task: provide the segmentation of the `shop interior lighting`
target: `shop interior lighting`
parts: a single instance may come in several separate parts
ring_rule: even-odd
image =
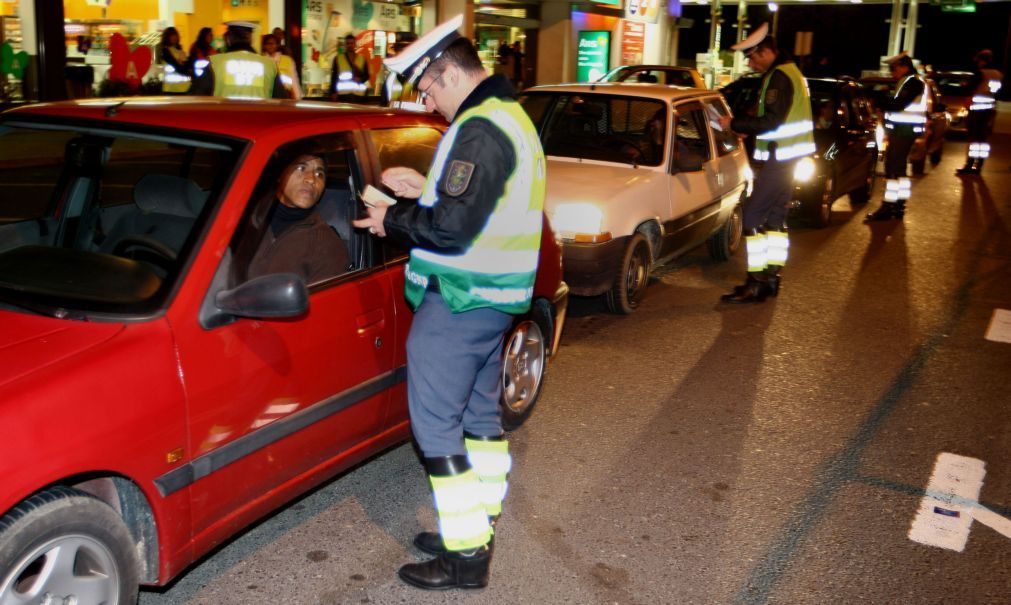
[[[778,4],[775,2],[768,2],[767,6],[769,11],[772,12],[777,12],[778,10]]]

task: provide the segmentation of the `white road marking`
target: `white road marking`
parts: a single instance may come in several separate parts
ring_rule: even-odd
[[[994,310],[991,320],[985,335],[985,339],[997,342],[1011,343],[1011,310],[999,309]]]
[[[1008,538],[1011,538],[1011,519],[1006,518],[982,506],[978,506],[974,516],[975,520],[989,527]]]
[[[948,453],[939,453],[924,496],[908,533],[910,539],[916,542],[962,552],[966,544],[977,505],[985,474],[985,463],[981,460]]]

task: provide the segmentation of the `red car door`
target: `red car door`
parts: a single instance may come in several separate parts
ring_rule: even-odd
[[[385,426],[389,388],[402,381],[403,369],[394,368],[395,293],[389,271],[373,260],[370,238],[351,229],[355,162],[350,135],[330,137],[326,189],[317,209],[346,242],[352,261],[344,272],[310,286],[309,312],[296,318],[269,320],[243,318],[209,329],[193,321],[177,327],[180,365],[188,399],[190,463],[160,480],[162,490],[188,488],[191,492],[193,533],[197,552],[215,544],[293,494],[328,478],[343,461],[361,458],[385,444],[391,434]],[[267,165],[218,273],[232,275],[229,287],[239,284],[257,243],[264,229],[254,227],[273,203],[279,166]],[[272,163],[287,164],[292,153],[281,147]],[[328,137],[313,137],[317,145]]]

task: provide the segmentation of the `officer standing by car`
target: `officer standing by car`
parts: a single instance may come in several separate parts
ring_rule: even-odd
[[[208,66],[199,77],[194,80],[190,90],[191,95],[210,95],[222,97],[247,99],[290,98],[279,78],[276,65],[271,58],[257,54],[252,47],[252,34],[255,24],[241,21],[228,22],[225,37],[227,52],[212,55]]]
[[[763,23],[751,35],[731,48],[744,53],[751,68],[764,74],[754,115],[724,116],[720,118],[720,127],[755,138],[753,158],[760,163],[752,193],[743,203],[743,227],[745,231],[748,260],[748,271],[745,283],[720,299],[727,303],[757,303],[778,294],[781,271],[786,262],[789,242],[786,230],[787,205],[794,192],[794,170],[799,159],[815,152],[810,99],[805,81],[797,66],[778,49],[774,37],[768,34],[768,23]]]
[[[912,59],[904,52],[887,60],[891,74],[896,80],[895,92],[892,97],[883,103],[885,129],[888,143],[885,156],[886,187],[882,205],[877,211],[867,214],[865,221],[872,221],[900,219],[904,216],[905,206],[911,195],[911,181],[906,175],[906,167],[909,153],[916,139],[925,132],[927,120],[927,100],[925,83],[918,74]]]
[[[420,198],[418,203],[369,207],[368,216],[353,223],[381,237],[388,235],[413,246],[405,274],[405,296],[416,311],[407,343],[408,397],[413,432],[421,450],[433,492],[440,533],[423,532],[416,537],[413,544],[436,558],[400,567],[399,576],[405,582],[424,589],[477,588],[487,585],[492,551],[493,523],[501,512],[511,460],[502,430],[499,407],[503,336],[515,317],[530,307],[540,245],[546,167],[538,133],[515,97],[515,92],[505,76],[488,77],[471,42],[457,33],[464,20],[461,15],[431,31],[385,63],[389,69],[416,85],[428,110],[436,110],[452,123],[437,150],[427,178],[411,168],[387,167],[381,181],[400,198]]]
[[[979,52],[974,59],[975,68],[968,85],[973,91],[967,122],[968,153],[965,166],[955,172],[960,175],[974,175],[980,173],[985,160],[989,157],[990,147],[988,140],[992,132],[996,115],[996,96],[1002,85],[1003,73],[992,67],[993,59],[992,51],[987,49]]]

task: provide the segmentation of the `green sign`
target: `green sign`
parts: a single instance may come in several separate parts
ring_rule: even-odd
[[[578,36],[577,59],[577,82],[594,82],[607,73],[609,66],[611,31],[579,31]]]

